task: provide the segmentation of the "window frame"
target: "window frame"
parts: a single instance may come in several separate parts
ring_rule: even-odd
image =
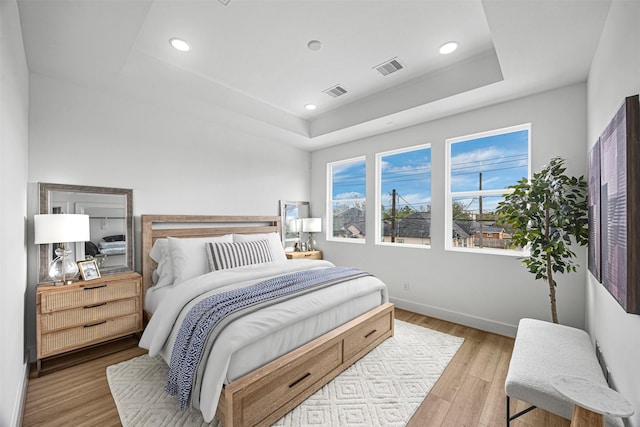
[[[416,151],[427,148],[431,151],[431,142],[418,145],[385,151],[376,153],[375,158],[375,240],[374,238],[375,245],[393,247],[431,249],[432,229],[429,230],[430,236],[430,243],[426,245],[412,243],[394,242],[387,242],[379,240],[382,235],[382,213],[381,209],[382,203],[382,158],[385,156],[406,153],[412,151]],[[431,152],[431,167],[433,163],[433,156]],[[430,192],[431,195],[431,187]]]
[[[531,180],[531,122],[517,125],[450,138],[445,140],[445,223],[444,231],[445,235],[445,251],[473,253],[520,257],[526,257],[530,255],[530,251],[528,247],[518,250],[512,250],[491,248],[459,247],[453,246],[453,241],[452,237],[453,231],[452,219],[453,211],[453,199],[461,197],[468,197],[479,196],[486,197],[497,196],[502,197],[506,194],[513,192],[513,189],[504,189],[482,190],[451,192],[451,185],[452,180],[451,173],[451,148],[453,144],[482,138],[526,130],[528,138],[527,147],[527,179]]]
[[[366,220],[367,198],[366,194],[367,190],[367,180],[366,173],[367,167],[366,156],[363,155],[347,159],[330,162],[327,163],[327,171],[326,175],[327,183],[327,195],[326,199],[327,203],[327,216],[325,220],[326,228],[325,235],[326,241],[339,242],[343,242],[359,244],[365,244],[367,235],[366,228],[367,218]],[[333,236],[333,221],[334,217],[333,206],[334,202],[353,202],[355,201],[363,201],[365,208],[365,237],[361,239],[359,238],[353,238],[337,237]],[[363,198],[343,199],[333,200],[333,166],[351,163],[355,163],[363,160],[365,168],[365,190]]]

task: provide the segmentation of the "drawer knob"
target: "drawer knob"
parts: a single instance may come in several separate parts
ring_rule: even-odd
[[[301,377],[293,382],[294,383],[289,384],[289,388],[292,388],[304,380],[312,374],[308,372]]]
[[[369,337],[377,332],[377,330],[373,329],[375,330],[373,330],[364,336],[364,338],[369,338]]]

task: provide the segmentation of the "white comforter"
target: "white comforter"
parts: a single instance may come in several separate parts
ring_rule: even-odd
[[[372,276],[367,276],[345,282],[268,307],[236,320],[223,330],[213,346],[209,355],[202,356],[206,366],[203,375],[201,389],[192,391],[192,406],[200,409],[207,423],[214,419],[220,393],[225,382],[231,358],[237,352],[270,334],[277,333],[297,322],[306,325],[305,328],[318,328],[315,322],[305,321],[337,306],[366,297],[371,299],[371,293],[379,295],[376,304],[387,302],[388,298],[386,287],[380,280]],[[334,265],[327,261],[294,260],[283,262],[216,271],[194,278],[172,287],[159,305],[144,332],[139,345],[149,350],[149,356],[161,355],[166,362],[170,363],[172,348],[178,331],[189,309],[201,299],[212,294],[254,284],[274,276],[309,269],[328,268]],[[288,349],[264,350],[278,356],[300,345],[297,341],[298,337],[291,337],[285,345]],[[329,330],[313,330],[313,336],[319,336]],[[354,317],[364,312],[354,313]],[[309,335],[310,331],[306,330],[304,334]]]

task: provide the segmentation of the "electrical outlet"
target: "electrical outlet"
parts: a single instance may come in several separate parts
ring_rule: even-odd
[[[407,280],[407,282],[404,282],[403,287],[403,288],[405,291],[409,291],[410,289],[410,284]]]

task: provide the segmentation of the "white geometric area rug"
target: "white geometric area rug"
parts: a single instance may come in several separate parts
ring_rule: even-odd
[[[395,319],[395,335],[385,341],[317,392],[276,422],[274,426],[291,427],[314,426],[405,426],[462,344],[463,339]],[[145,355],[106,368],[108,381],[123,427],[194,426],[220,426],[216,419],[210,424],[205,423],[200,412],[192,409],[180,412],[176,399],[164,392],[167,375],[167,366],[161,358],[151,358]]]

